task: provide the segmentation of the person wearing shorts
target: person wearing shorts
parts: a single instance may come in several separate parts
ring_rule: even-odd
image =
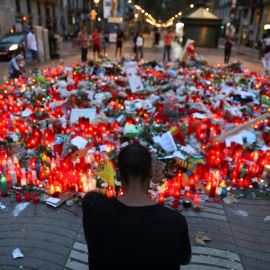
[[[88,44],[87,45],[88,38],[88,34],[86,30],[86,28],[84,25],[78,35],[78,40],[80,44],[81,50],[81,60],[82,62],[86,62],[87,60]]]
[[[117,54],[119,48],[120,54],[120,59],[122,56],[122,44],[124,35],[122,30],[118,30],[117,35],[116,48],[115,57],[117,57]]]
[[[91,38],[93,43],[93,47],[94,61],[96,58],[96,54],[95,54],[97,51],[97,57],[100,51],[100,33],[99,35],[98,30],[99,29],[95,28],[93,34],[92,32]]]
[[[106,43],[104,30],[102,28],[101,33],[101,38],[100,36],[101,45],[101,53],[103,50],[104,58],[106,55]]]
[[[38,58],[38,52],[36,39],[35,34],[35,29],[32,25],[30,28],[30,31],[27,36],[27,40],[28,48],[31,52],[32,56],[33,66],[36,69],[39,56]]]

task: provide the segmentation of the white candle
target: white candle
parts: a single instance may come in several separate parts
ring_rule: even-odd
[[[26,179],[21,179],[21,186],[23,186],[27,185]]]
[[[33,181],[37,179],[37,176],[36,171],[32,170],[31,169],[32,175],[32,177]]]
[[[15,171],[11,171],[10,174],[12,182],[12,185],[15,185],[17,182],[16,172]]]
[[[92,179],[88,180],[88,191],[95,190],[96,190],[96,179]]]

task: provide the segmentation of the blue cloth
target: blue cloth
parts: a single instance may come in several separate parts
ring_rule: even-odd
[[[32,55],[32,59],[38,60],[39,56],[38,58],[38,51],[34,50],[31,50]]]
[[[14,58],[9,62],[8,71],[9,75],[12,77],[18,73],[20,69],[19,68],[15,58]]]
[[[171,59],[170,58],[171,46],[167,45],[165,46],[164,46],[163,61],[165,61],[166,57],[166,53],[167,55],[168,58],[167,58],[170,63]]]

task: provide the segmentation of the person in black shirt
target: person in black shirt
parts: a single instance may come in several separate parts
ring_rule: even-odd
[[[116,49],[115,53],[115,57],[117,57],[117,54],[119,48],[120,54],[120,59],[122,56],[122,44],[124,36],[123,32],[122,30],[118,30],[117,34]]]
[[[118,157],[117,179],[121,181],[124,194],[118,197],[111,198],[107,198],[104,194],[93,191],[86,194],[83,199],[82,203],[83,215],[83,225],[89,253],[89,269],[94,270],[149,270],[153,269],[158,270],[179,270],[180,265],[185,265],[189,263],[191,256],[191,249],[187,223],[185,217],[177,211],[168,208],[157,203],[148,197],[148,190],[150,179],[153,175],[151,165],[151,156],[146,148],[138,144],[130,144],[121,150]]]
[[[234,45],[234,41],[232,37],[232,32],[229,32],[227,38],[226,36],[226,40],[224,42],[225,46],[225,50],[224,52],[225,54],[224,63],[227,64],[229,63],[229,60],[230,58],[232,45]]]
[[[155,34],[154,35],[155,39],[154,43],[156,50],[157,52],[158,50],[160,38],[160,34],[158,30],[159,29],[155,29]]]

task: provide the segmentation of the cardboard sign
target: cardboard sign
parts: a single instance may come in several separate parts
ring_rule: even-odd
[[[90,108],[86,109],[73,109],[71,110],[71,114],[70,119],[71,123],[75,123],[80,117],[84,117],[89,119],[90,121],[94,119],[96,115],[96,108]]]
[[[125,68],[128,79],[130,86],[132,92],[134,93],[140,91],[142,91],[144,88],[141,79],[137,62],[127,62],[123,65],[125,65]]]

